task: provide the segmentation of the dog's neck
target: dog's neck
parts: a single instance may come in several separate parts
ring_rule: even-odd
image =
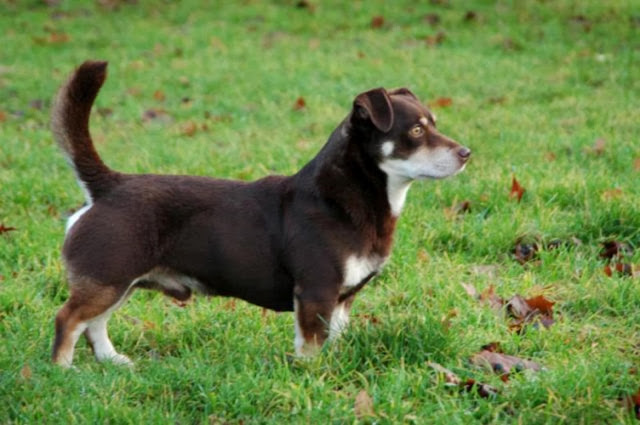
[[[387,185],[387,177],[371,157],[365,154],[363,144],[367,142],[365,135],[355,133],[351,130],[348,116],[333,132],[328,141],[315,158],[302,169],[297,175],[305,180],[307,185],[314,188],[323,200],[348,217],[357,228],[368,233],[376,241],[373,248],[384,255],[388,254],[397,216],[388,198]]]

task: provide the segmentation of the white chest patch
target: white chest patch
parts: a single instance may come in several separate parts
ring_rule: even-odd
[[[352,255],[345,261],[343,287],[353,287],[359,284],[359,283],[373,272],[379,271],[383,266],[386,259],[377,255],[362,257]]]

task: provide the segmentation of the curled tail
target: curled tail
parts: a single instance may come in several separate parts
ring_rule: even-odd
[[[120,175],[107,167],[102,161],[94,147],[89,130],[89,122],[90,112],[94,101],[106,77],[107,62],[97,61],[85,61],[61,88],[54,103],[52,114],[52,131],[57,142],[66,155],[69,162],[74,169],[79,183],[84,189],[89,203],[107,193],[120,179]]]

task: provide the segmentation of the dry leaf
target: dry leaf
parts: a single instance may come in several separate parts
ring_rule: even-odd
[[[470,296],[475,299],[479,299],[480,297],[479,293],[478,293],[476,287],[471,284],[461,282],[461,284],[465,290],[466,293]]]
[[[153,95],[154,99],[158,101],[164,101],[166,98],[165,93],[161,90],[156,90]]]
[[[430,106],[434,108],[439,107],[447,107],[451,106],[453,102],[451,98],[447,97],[442,97],[438,98],[434,101],[430,103]]]
[[[425,41],[428,46],[435,46],[440,44],[446,39],[446,35],[444,31],[440,31],[434,35],[432,35],[425,37]],[[450,104],[449,102],[449,104],[444,106],[449,106]]]
[[[438,14],[434,13],[427,13],[423,18],[424,21],[430,25],[435,26],[439,24],[440,22],[440,17]]]
[[[355,399],[354,407],[354,411],[356,418],[361,419],[365,417],[375,416],[373,405],[373,400],[365,390],[361,390],[357,395]]]
[[[27,364],[25,364],[22,368],[20,372],[20,376],[24,379],[27,380],[31,379],[32,375],[32,372],[30,366]]]
[[[512,178],[512,185],[509,196],[511,198],[515,198],[520,202],[526,190],[524,189],[516,179],[514,175]]]
[[[601,155],[604,153],[606,145],[606,140],[602,138],[598,138],[590,148],[586,149],[587,152],[596,155]]]
[[[504,300],[495,293],[494,285],[490,285],[488,289],[481,293],[480,298],[481,301],[486,303],[493,309],[497,311],[502,309],[503,303],[504,305]]]
[[[523,265],[528,262],[536,258],[537,253],[539,249],[538,244],[534,242],[532,243],[524,243],[521,241],[517,241],[513,251],[515,258],[519,263]]]
[[[6,226],[2,223],[0,223],[0,234],[6,233],[8,232],[18,230],[14,227],[8,227]]]
[[[295,102],[293,108],[295,110],[301,110],[305,108],[306,106],[306,102],[304,98],[302,97],[298,97]]]
[[[195,134],[198,128],[196,123],[193,121],[188,121],[182,125],[181,132],[182,134],[186,136],[191,137]]]
[[[633,164],[633,168],[636,172],[640,172],[640,157],[635,159]],[[2,121],[1,117],[2,113],[0,110],[0,121]]]
[[[537,363],[529,360],[522,359],[518,357],[496,352],[485,350],[471,357],[471,363],[475,365],[487,368],[499,374],[508,374],[512,371],[518,371],[528,369],[535,371],[539,371],[543,368]]]
[[[1,110],[0,111],[0,122],[2,122],[6,121],[7,116],[5,112]]]
[[[382,27],[385,23],[385,20],[383,16],[381,15],[376,15],[378,16],[374,16],[371,21],[371,28],[377,29]]]
[[[469,22],[477,20],[478,16],[477,12],[473,11],[467,11],[465,14],[463,19],[465,22]]]
[[[623,257],[628,255],[632,255],[633,252],[631,248],[628,244],[614,240],[610,240],[602,243],[603,248],[600,253],[600,257],[604,259],[610,260],[614,258],[614,257],[618,258]]]
[[[428,362],[428,365],[433,368],[436,372],[441,374],[445,376],[445,381],[447,384],[460,385],[462,382],[460,378],[454,373],[448,369],[437,363],[432,362]]]
[[[162,109],[148,109],[143,113],[142,118],[143,122],[156,122],[168,123],[174,120],[172,118],[168,113]]]

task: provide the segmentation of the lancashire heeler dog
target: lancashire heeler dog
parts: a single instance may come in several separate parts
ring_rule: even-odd
[[[136,288],[155,289],[183,301],[189,298],[193,289],[207,295],[232,296],[275,311],[295,311],[295,350],[300,356],[314,354],[327,338],[332,339],[345,327],[354,297],[389,258],[396,221],[402,209],[408,188],[414,180],[444,178],[463,170],[471,151],[437,131],[434,115],[406,88],[388,91],[380,87],[358,95],[348,116],[340,123],[319,153],[294,176],[268,176],[252,183],[203,177],[119,173],[105,165],[95,150],[88,127],[91,107],[106,77],[106,62],[88,61],[81,65],[59,92],[53,109],[52,124],[54,136],[69,160],[86,195],[87,204],[69,219],[63,249],[71,296],[56,316],[53,361],[70,367],[76,342],[83,332],[98,359],[130,364],[130,360],[115,350],[107,334],[107,320]]]

